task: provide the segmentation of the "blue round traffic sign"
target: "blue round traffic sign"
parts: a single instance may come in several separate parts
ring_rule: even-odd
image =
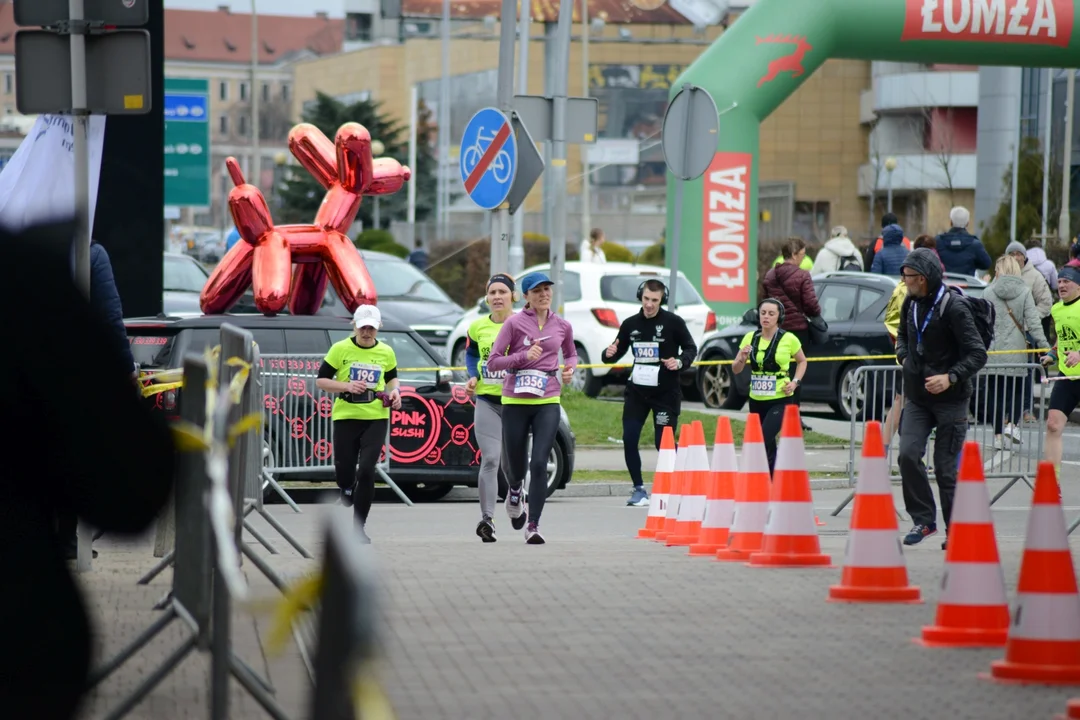
[[[517,167],[517,150],[516,139],[508,117],[496,108],[489,107],[480,110],[470,120],[463,134],[460,150],[459,166],[463,185],[470,198],[482,209],[494,210],[506,200],[515,179]]]

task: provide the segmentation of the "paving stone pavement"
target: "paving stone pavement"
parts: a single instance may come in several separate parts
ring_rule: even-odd
[[[819,514],[827,523],[820,540],[837,567],[829,569],[759,569],[689,557],[683,551],[633,539],[645,510],[625,507],[621,498],[556,498],[549,501],[541,523],[549,543],[528,547],[501,514],[496,520],[500,542],[484,545],[474,534],[476,508],[469,503],[439,503],[408,508],[388,503],[375,506],[369,525],[384,582],[385,660],[381,674],[400,718],[694,718],[769,719],[802,717],[1011,720],[1053,717],[1079,690],[999,685],[977,678],[1004,650],[926,650],[910,641],[934,616],[943,557],[938,537],[906,552],[912,582],[922,587],[925,604],[869,606],[826,603],[827,586],[838,581],[850,508],[837,519],[826,515],[843,492],[815,493]],[[150,588],[134,586],[134,578],[153,564],[148,544],[101,540],[97,572],[84,577],[107,650],[114,650],[154,618],[147,608],[163,594],[168,572]],[[272,679],[283,705],[295,718],[305,717],[307,686],[295,649],[269,662],[261,652],[267,621],[238,612],[235,624],[237,652]],[[128,717],[161,720],[208,717],[204,686],[208,662],[193,657]],[[1010,599],[1015,588],[1030,493],[1018,492],[994,514]],[[166,650],[147,649],[103,686],[85,717],[100,718],[122,688],[130,688]],[[321,517],[344,508],[308,505],[301,516],[275,506],[273,513],[318,556]],[[315,567],[280,544],[283,554],[269,557],[270,565],[291,576]],[[245,694],[234,689],[232,718],[266,717]],[[174,646],[181,638],[178,625],[152,648]],[[249,566],[248,576],[268,598],[274,594]]]

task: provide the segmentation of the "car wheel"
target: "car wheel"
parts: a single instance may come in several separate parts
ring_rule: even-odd
[[[862,367],[862,363],[850,363],[842,368],[838,376],[836,400],[829,405],[844,421],[849,421],[853,417],[860,417],[866,405],[866,390],[865,375],[859,375],[857,381],[855,373],[858,368]]]
[[[551,497],[557,489],[565,485],[564,477],[566,465],[566,451],[557,437],[549,454],[547,466],[548,473],[547,486],[547,497]],[[500,502],[504,501],[509,488],[507,480],[501,469],[498,476],[498,498]],[[532,441],[530,437],[528,441],[526,459],[531,458]],[[529,490],[526,482],[526,494]]]
[[[595,398],[599,395],[603,387],[603,380],[595,376],[590,368],[582,368],[576,369],[571,381],[571,387],[584,393],[586,396]],[[591,361],[587,352],[580,344],[575,344],[579,365],[588,365]]]
[[[698,376],[698,391],[704,404],[709,408],[740,409],[745,403],[745,398],[738,395],[729,366],[713,365],[703,366]],[[714,356],[706,359],[711,361],[723,359],[718,356]]]
[[[407,497],[414,502],[422,503],[433,502],[440,500],[450,493],[454,486],[452,483],[411,483],[399,482],[398,485]]]

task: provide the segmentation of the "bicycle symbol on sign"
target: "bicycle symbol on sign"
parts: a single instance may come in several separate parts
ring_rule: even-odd
[[[479,162],[497,134],[493,133],[486,138],[483,133],[484,129],[482,125],[478,130],[476,142],[465,150],[463,158],[465,173],[470,174]],[[495,180],[502,185],[509,180],[511,168],[510,158],[505,149],[501,149],[496,155],[489,166],[489,170],[493,173]]]

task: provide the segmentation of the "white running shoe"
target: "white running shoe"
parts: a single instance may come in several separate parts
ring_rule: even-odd
[[[508,491],[505,503],[506,509],[512,525],[515,530],[521,530],[525,525],[527,517],[522,488],[516,490],[512,489]]]
[[[525,534],[526,543],[535,545],[544,544],[545,540],[539,531],[537,523],[529,523],[526,529]]]

